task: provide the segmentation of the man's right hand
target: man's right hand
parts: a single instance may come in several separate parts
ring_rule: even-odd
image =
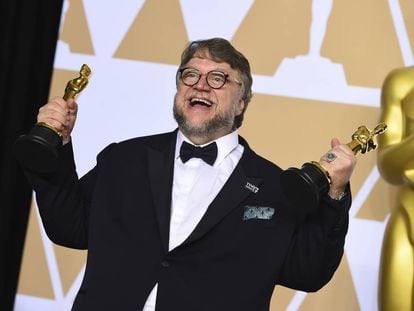
[[[73,129],[76,119],[78,107],[74,99],[69,99],[66,101],[61,97],[54,97],[45,105],[40,108],[37,117],[37,122],[43,122],[48,124],[55,128],[62,135],[63,145],[69,142],[71,133]]]

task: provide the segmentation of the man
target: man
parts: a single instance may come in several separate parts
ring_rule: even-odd
[[[47,176],[28,175],[34,187],[43,223],[51,240],[61,245],[89,250],[84,278],[72,310],[166,310],[173,311],[268,310],[274,286],[278,284],[305,291],[316,291],[330,280],[342,257],[351,197],[348,184],[356,159],[348,147],[333,138],[330,158],[322,157],[320,163],[330,174],[332,182],[329,194],[324,197],[318,209],[307,216],[299,213],[283,199],[279,183],[281,168],[255,154],[237,132],[251,97],[252,79],[248,60],[225,39],[214,39],[191,42],[184,51],[177,73],[177,88],[173,111],[179,129],[169,133],[133,139],[109,146],[97,156],[97,166],[78,181],[69,137],[76,120],[77,107],[75,101],[55,97],[39,110],[38,121],[50,124],[62,133],[64,145],[57,171]]]

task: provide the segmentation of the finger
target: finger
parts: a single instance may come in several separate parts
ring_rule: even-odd
[[[68,114],[66,110],[59,106],[53,105],[48,105],[39,109],[38,119],[41,121],[44,121],[44,119],[52,119],[56,120],[60,122],[64,122],[65,121]]]
[[[58,130],[62,130],[64,126],[68,123],[67,119],[67,115],[64,110],[60,107],[58,107],[51,105],[52,106],[44,107],[38,111],[40,112],[39,113],[37,117],[37,121],[40,122],[44,122],[54,127]]]
[[[349,146],[344,144],[340,144],[340,145],[335,146],[333,150],[342,154],[349,156],[354,156],[354,153]]]
[[[336,160],[338,156],[336,155],[338,154],[332,151],[330,151],[326,153],[324,157],[324,161],[328,162],[328,163],[332,162]]]
[[[43,114],[47,114],[54,113],[64,116],[68,113],[68,109],[66,109],[60,106],[59,104],[51,102],[44,106],[39,109],[39,113]]]
[[[68,104],[62,97],[56,96],[57,97],[53,97],[48,103],[49,105],[49,103],[53,103],[60,106],[61,107],[66,110],[68,110]]]
[[[331,141],[331,148],[333,148],[341,144],[341,143],[338,138],[332,138]]]
[[[64,116],[65,115],[67,114],[69,110],[65,101],[60,100],[56,98],[54,98],[45,105],[43,106],[39,109],[39,113],[45,113],[49,112],[54,111],[57,113],[59,113]]]

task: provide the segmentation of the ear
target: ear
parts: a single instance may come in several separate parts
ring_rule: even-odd
[[[240,98],[240,99],[237,104],[236,110],[236,114],[237,116],[241,114],[242,114],[242,113],[244,110],[245,106],[245,102],[244,100]]]

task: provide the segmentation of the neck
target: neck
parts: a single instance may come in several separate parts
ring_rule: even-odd
[[[220,137],[207,136],[191,135],[184,134],[193,144],[198,145],[203,145],[208,143]]]
[[[181,132],[195,145],[203,145],[215,140],[228,134],[232,132],[230,131],[221,131],[209,134],[205,134],[203,135],[195,133],[188,133],[182,129],[180,127]]]

